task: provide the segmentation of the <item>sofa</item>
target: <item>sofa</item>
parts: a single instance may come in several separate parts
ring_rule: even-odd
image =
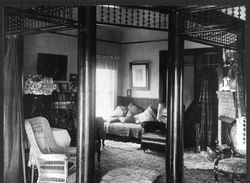
[[[116,136],[139,139],[140,140],[142,149],[146,149],[151,147],[160,142],[160,145],[165,145],[165,132],[166,120],[167,110],[165,105],[160,103],[158,105],[158,109],[156,110],[150,105],[144,110],[134,103],[130,103],[126,106],[120,106],[122,105],[117,106],[110,116],[105,122],[105,131],[107,135],[116,135]]]

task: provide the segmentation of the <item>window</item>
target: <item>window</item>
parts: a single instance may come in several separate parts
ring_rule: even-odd
[[[98,55],[97,58],[96,80],[96,116],[100,117],[107,118],[114,109],[116,105],[117,93],[117,63],[118,57],[108,56],[102,56]]]

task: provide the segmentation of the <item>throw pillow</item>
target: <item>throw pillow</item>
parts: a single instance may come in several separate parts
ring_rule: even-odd
[[[160,103],[158,104],[157,117],[156,119],[158,120],[158,121],[166,123],[166,120],[163,119],[166,119],[167,113],[167,109],[166,104]]]
[[[127,111],[126,107],[122,106],[117,106],[115,110],[112,112],[110,116],[113,117],[117,117],[124,116],[125,115]]]
[[[156,120],[155,116],[156,116],[154,111],[153,110],[151,106],[149,106],[145,111],[141,113],[134,116],[136,120],[136,123],[142,123],[144,121],[154,121]]]
[[[137,106],[136,104],[130,103],[127,108],[128,110],[127,114],[125,115],[128,116],[136,115],[142,112],[142,109]]]
[[[135,120],[134,116],[127,116],[123,117],[119,117],[119,120],[123,123],[135,123],[136,120]]]

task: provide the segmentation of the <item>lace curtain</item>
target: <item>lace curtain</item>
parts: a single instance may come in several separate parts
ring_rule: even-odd
[[[116,105],[117,101],[117,63],[119,59],[118,57],[110,56],[97,55],[97,59],[96,80],[96,116],[100,116],[104,118],[104,119],[108,117],[109,115],[114,109]]]
[[[16,38],[12,37],[13,38],[8,38],[7,43],[7,51],[5,56],[5,60],[4,71],[5,69],[4,78],[4,104],[5,108],[4,119],[4,176],[4,182],[13,183],[20,183],[25,182],[25,174],[24,169],[25,171],[25,166],[23,160],[24,155],[23,146],[23,127],[22,102],[22,98],[20,94],[21,92],[22,74],[20,71],[20,65],[18,62],[18,58],[16,48]]]

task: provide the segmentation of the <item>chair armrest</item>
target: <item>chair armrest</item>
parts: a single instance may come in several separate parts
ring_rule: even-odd
[[[65,154],[66,152],[67,156],[71,157],[75,157],[76,155],[76,147],[66,147],[65,150]]]
[[[166,126],[166,124],[161,122],[155,121],[143,121],[141,125],[144,133],[147,132],[152,132],[158,130],[163,131],[161,132],[165,132]]]

